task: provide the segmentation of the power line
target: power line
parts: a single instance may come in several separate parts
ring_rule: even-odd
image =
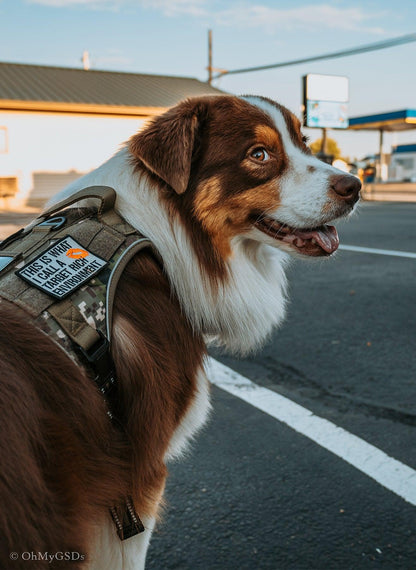
[[[379,50],[416,41],[416,33],[410,34],[387,40],[341,51],[321,55],[268,65],[232,70],[222,70],[216,75],[211,78],[216,79],[226,75],[251,72],[283,67],[322,60],[327,59],[343,57],[350,55],[354,55],[367,52]]]

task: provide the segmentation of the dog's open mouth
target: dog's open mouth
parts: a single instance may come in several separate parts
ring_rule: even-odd
[[[304,255],[313,256],[326,256],[330,255],[336,251],[339,244],[339,239],[335,226],[323,225],[316,228],[304,229],[294,228],[266,216],[264,216],[260,219],[255,221],[254,226],[261,231],[274,239],[278,240],[293,247],[296,251]]]

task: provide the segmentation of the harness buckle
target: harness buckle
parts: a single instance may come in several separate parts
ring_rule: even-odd
[[[114,365],[110,352],[110,344],[108,340],[100,331],[96,331],[99,335],[100,339],[87,350],[79,346],[78,349],[90,366],[94,372],[95,376],[94,380],[103,395],[107,395],[114,385],[116,381]]]
[[[143,532],[144,532],[145,528],[134,507],[131,497],[127,497],[123,506],[115,507],[111,508],[110,511],[111,515],[116,527],[118,536],[119,536],[120,540],[125,540]]]
[[[55,231],[61,228],[66,222],[66,217],[64,216],[59,216],[47,219],[40,223],[35,226],[34,229],[37,228],[41,228],[50,229],[51,231]]]

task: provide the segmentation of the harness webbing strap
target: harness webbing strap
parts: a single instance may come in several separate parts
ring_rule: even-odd
[[[126,249],[118,260],[111,274],[110,279],[107,285],[106,300],[106,317],[107,321],[106,326],[108,340],[112,339],[111,338],[112,323],[114,298],[119,280],[128,262],[141,250],[152,245],[149,239],[143,237],[134,242]]]
[[[41,232],[33,231],[39,226],[36,226],[27,231],[23,230],[21,234],[16,233],[16,239],[7,244],[8,239],[8,238],[2,242],[1,246],[2,255],[8,253],[16,255],[19,253],[24,253],[25,258],[30,256],[33,251],[39,248],[48,241],[51,227],[45,227]],[[2,249],[6,246],[2,244],[7,245],[7,250]],[[9,236],[12,238],[15,236]]]
[[[64,299],[64,300],[49,307],[48,311],[71,339],[75,343],[86,351],[87,351],[96,343],[101,339],[99,333],[91,326],[86,322],[79,309],[68,299]]]

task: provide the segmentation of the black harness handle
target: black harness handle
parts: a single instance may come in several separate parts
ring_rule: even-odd
[[[116,200],[116,194],[113,188],[106,186],[99,186],[97,185],[84,188],[50,207],[42,213],[42,217],[46,217],[67,207],[70,205],[87,198],[95,198],[101,200],[101,205],[98,211],[98,218],[105,212],[113,208]]]

